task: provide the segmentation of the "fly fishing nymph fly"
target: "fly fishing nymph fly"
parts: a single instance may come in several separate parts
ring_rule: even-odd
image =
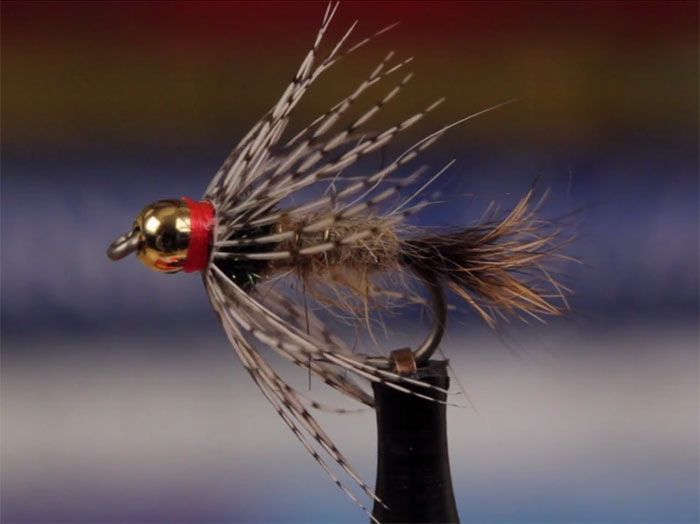
[[[408,225],[408,219],[436,202],[423,191],[453,163],[449,161],[432,168],[420,164],[422,154],[454,126],[509,102],[505,102],[430,131],[400,154],[373,168],[359,162],[379,153],[402,132],[415,126],[442,101],[438,100],[384,129],[372,129],[370,120],[400,92],[412,77],[405,70],[410,60],[396,60],[390,52],[347,96],[291,138],[285,133],[295,108],[314,82],[333,65],[384,31],[349,45],[354,23],[334,45],[322,45],[338,5],[329,3],[315,41],[279,101],[247,133],[218,170],[200,200],[185,198],[159,201],[145,208],[136,218],[132,230],[112,243],[107,254],[116,261],[133,252],[148,267],[163,273],[200,272],[208,295],[234,350],[247,371],[291,431],[345,494],[370,513],[336,472],[341,471],[375,501],[374,491],[362,480],[310,412],[325,406],[289,385],[259,349],[265,346],[346,396],[373,408],[370,383],[381,383],[409,395],[422,396],[419,389],[433,387],[415,379],[413,373],[438,346],[447,320],[446,291],[464,301],[491,326],[501,317],[559,315],[566,306],[566,288],[552,278],[548,267],[562,245],[557,228],[537,216],[539,202],[529,190],[509,212],[487,211],[477,223],[443,231]],[[435,323],[432,333],[412,353],[395,352],[382,355],[363,353],[333,330],[308,304],[315,303],[339,316],[365,317],[369,309],[417,296],[408,282],[418,282],[428,292]],[[385,94],[373,103],[364,103],[367,89],[388,82]],[[275,286],[279,280],[292,281],[300,293],[295,297]],[[340,124],[356,107],[365,107],[358,116]]]

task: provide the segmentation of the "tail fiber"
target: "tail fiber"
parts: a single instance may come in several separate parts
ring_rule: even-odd
[[[572,292],[553,278],[548,268],[556,259],[569,258],[562,254],[561,230],[551,223],[536,216],[543,198],[535,205],[531,189],[505,217],[498,218],[498,212],[490,209],[478,223],[464,230],[449,233],[406,240],[403,246],[403,263],[411,267],[419,266],[422,270],[432,272],[447,287],[472,306],[490,326],[494,326],[498,317],[515,316],[524,320],[523,314],[543,321],[542,315],[559,315],[569,307],[565,296]]]

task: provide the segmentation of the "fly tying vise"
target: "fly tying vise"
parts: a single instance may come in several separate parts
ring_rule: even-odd
[[[409,167],[450,128],[508,103],[502,103],[443,126],[412,145],[382,167],[359,174],[346,171],[385,146],[438,106],[441,100],[382,130],[368,129],[367,124],[412,78],[407,73],[374,104],[341,128],[338,124],[351,108],[357,108],[364,92],[405,68],[410,59],[393,63],[392,51],[348,95],[290,139],[281,140],[296,106],[321,73],[386,30],[347,46],[354,23],[324,57],[320,57],[322,41],[339,4],[331,3],[327,7],[319,32],[292,81],[279,100],[230,153],[200,200],[161,200],[145,208],[135,220],[132,231],[114,241],[106,253],[115,261],[133,253],[148,267],[164,273],[201,272],[209,298],[236,353],[253,380],[289,428],[340,489],[369,514],[365,506],[339,477],[332,463],[368,496],[381,503],[310,413],[309,408],[345,412],[329,408],[286,383],[259,349],[263,345],[346,396],[373,408],[375,402],[367,385],[378,382],[405,394],[436,401],[420,390],[444,391],[416,379],[414,372],[431,358],[445,331],[447,316],[446,289],[463,300],[491,326],[500,317],[558,315],[566,308],[567,288],[553,278],[548,263],[562,256],[559,227],[538,217],[539,203],[530,189],[508,213],[491,208],[475,224],[441,232],[406,225],[407,220],[435,201],[411,202],[453,163],[448,162],[407,198],[392,204],[407,189],[422,180],[426,167]],[[354,350],[306,305],[306,295],[333,312],[363,311],[382,297],[407,297],[418,303],[405,281],[393,279],[385,290],[376,280],[385,275],[415,277],[428,289],[433,316],[433,329],[424,342],[412,350],[397,350],[387,355],[368,355]],[[281,279],[297,282],[303,290],[303,304],[268,284]],[[407,176],[391,178],[408,168]]]

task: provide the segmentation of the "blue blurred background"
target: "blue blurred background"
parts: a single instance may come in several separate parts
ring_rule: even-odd
[[[279,96],[311,41],[324,9],[324,3],[114,2],[3,2],[2,11],[2,522],[358,522],[366,519],[324,476],[280,422],[242,370],[211,311],[200,279],[191,275],[162,276],[148,271],[132,259],[114,265],[104,256],[107,244],[126,229],[142,206],[161,197],[199,196],[231,147]],[[533,184],[552,190],[544,214],[554,217],[581,209],[572,222],[578,237],[570,252],[584,262],[563,266],[566,283],[575,290],[567,318],[545,325],[507,326],[492,333],[469,310],[454,312],[444,349],[476,408],[448,412],[455,493],[463,522],[696,522],[698,518],[698,15],[696,2],[349,3],[342,4],[333,28],[337,36],[357,17],[361,36],[399,20],[402,24],[330,72],[300,105],[296,129],[340,99],[392,48],[399,57],[414,56],[415,80],[375,124],[384,125],[444,95],[448,101],[419,127],[423,135],[443,123],[516,96],[522,101],[452,130],[429,154],[434,167],[454,157],[458,163],[438,184],[449,200],[421,217],[421,224],[468,225],[494,200],[507,207]],[[375,432],[372,412],[345,417],[320,416],[366,479],[374,479]],[[416,340],[411,315],[397,321],[391,344]],[[418,133],[399,140],[386,154],[399,154]]]

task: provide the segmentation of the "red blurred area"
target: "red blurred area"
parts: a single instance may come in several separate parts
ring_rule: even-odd
[[[2,7],[3,43],[20,44],[44,40],[110,38],[128,45],[145,39],[153,46],[230,46],[232,42],[278,46],[285,41],[307,38],[312,28],[317,27],[327,2],[235,2],[197,1],[153,2],[19,1],[5,0]],[[451,2],[447,1],[361,2],[349,1],[341,3],[337,17],[349,21],[355,18],[377,27],[398,21],[405,25],[399,36],[405,39],[424,39],[435,36],[434,42],[442,46],[450,46],[463,41],[479,41],[496,45],[522,39],[526,34],[536,38],[545,33],[548,37],[612,39],[622,42],[646,42],[650,40],[696,38],[698,33],[698,2],[615,2],[611,1],[515,2]],[[259,30],[264,26],[267,43]],[[275,35],[274,45],[269,39],[271,32]]]

